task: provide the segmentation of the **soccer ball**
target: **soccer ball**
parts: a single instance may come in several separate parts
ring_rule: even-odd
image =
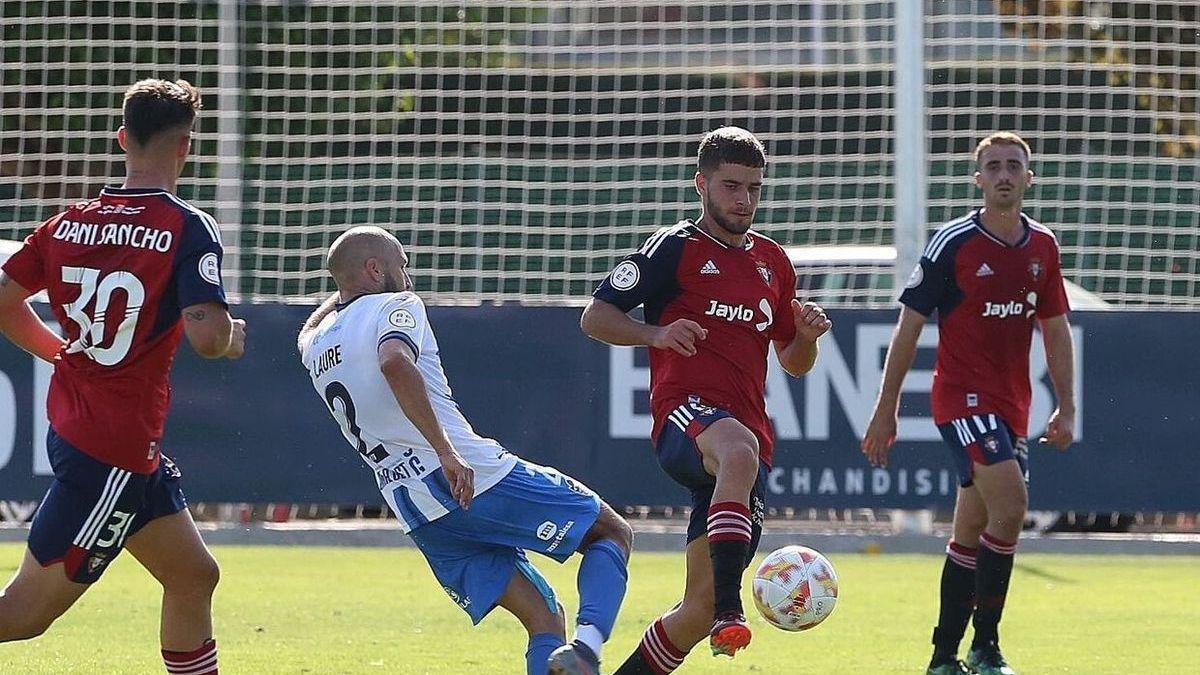
[[[792,545],[775,550],[767,556],[757,570],[753,580],[753,593],[756,606],[768,623],[785,631],[801,631],[813,628],[827,618],[835,608],[838,592],[838,581],[833,566],[821,553],[803,546]]]

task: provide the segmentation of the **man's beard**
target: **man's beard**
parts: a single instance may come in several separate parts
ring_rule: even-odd
[[[404,283],[402,279],[393,277],[390,275],[386,275],[384,281],[383,292],[390,293],[397,293],[405,291]]]
[[[707,200],[705,204],[705,213],[720,227],[725,230],[734,234],[745,234],[750,228],[752,217],[748,219],[745,225],[731,222],[723,217],[717,208],[712,204],[711,200]]]

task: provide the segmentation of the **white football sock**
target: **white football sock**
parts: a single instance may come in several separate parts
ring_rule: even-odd
[[[578,624],[576,628],[575,639],[589,647],[599,659],[601,655],[601,651],[604,640],[602,633],[594,626],[590,624]]]

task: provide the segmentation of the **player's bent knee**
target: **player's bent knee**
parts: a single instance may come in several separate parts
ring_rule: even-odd
[[[608,504],[603,504],[597,519],[588,532],[578,550],[581,552],[595,542],[606,539],[613,541],[623,550],[627,560],[632,550],[633,532],[627,520],[618,514]]]
[[[210,596],[214,591],[220,581],[221,574],[219,566],[215,559],[210,556],[202,567],[199,576],[198,583]]]
[[[634,536],[633,531],[627,520],[618,515],[614,518],[608,529],[607,538],[614,540],[625,552],[626,559],[628,559],[633,549],[633,540]]]
[[[1024,523],[1026,511],[1023,505],[1012,504],[998,510],[991,516],[990,521],[995,523],[1007,531],[1014,533],[1019,533]]]
[[[757,441],[741,442],[732,443],[714,452],[718,462],[718,471],[723,472],[736,473],[740,475],[756,476],[759,464],[759,454]]]
[[[206,556],[199,559],[190,561],[175,574],[165,578],[163,582],[164,590],[171,593],[209,597],[213,594],[220,580],[220,569],[218,564],[212,556]]]

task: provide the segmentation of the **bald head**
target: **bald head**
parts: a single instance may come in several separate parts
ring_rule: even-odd
[[[330,246],[327,259],[328,269],[343,296],[367,293],[408,291],[409,285],[404,269],[407,264],[407,257],[400,242],[386,230],[375,226],[357,226],[340,235]]]

